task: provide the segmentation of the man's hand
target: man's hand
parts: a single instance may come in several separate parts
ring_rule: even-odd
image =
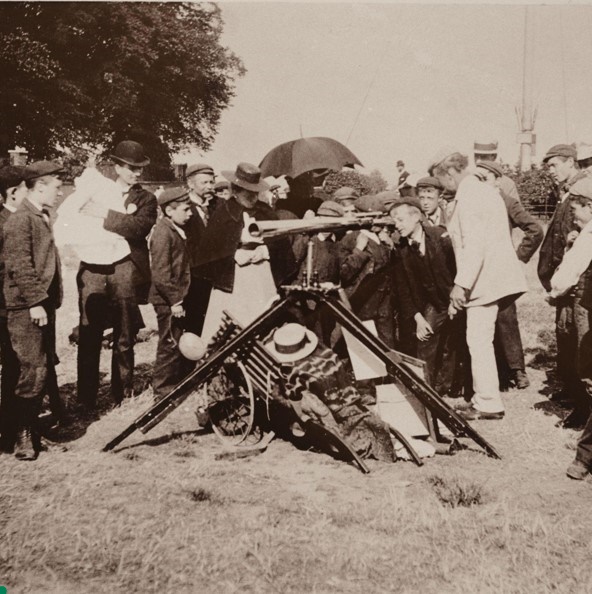
[[[453,307],[457,310],[459,310],[465,307],[467,300],[467,296],[468,290],[460,286],[455,284],[450,294],[450,301]]]
[[[105,219],[108,215],[108,208],[98,203],[91,198],[82,207],[79,212],[84,215],[99,218]]]
[[[417,313],[415,316],[416,326],[416,335],[419,341],[425,341],[429,339],[432,334],[433,336],[433,330],[431,326],[421,313]]]
[[[30,317],[32,322],[40,327],[47,325],[48,320],[47,314],[43,306],[39,305],[30,308]]]
[[[180,318],[185,316],[185,311],[182,304],[176,304],[172,306],[171,307],[171,312],[172,316],[176,318]]]
[[[573,230],[568,233],[568,234],[566,238],[566,245],[569,249],[571,247],[579,235],[579,231],[577,230]]]

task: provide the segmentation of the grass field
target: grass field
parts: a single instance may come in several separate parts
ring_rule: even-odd
[[[494,592],[498,593],[592,592],[592,483],[566,479],[565,469],[573,457],[577,434],[554,426],[562,412],[548,405],[547,396],[552,389],[553,315],[535,278],[535,262],[527,266],[531,292],[518,301],[532,387],[524,392],[510,391],[503,397],[508,411],[503,421],[475,422],[475,427],[501,452],[503,460],[489,459],[475,447],[427,460],[421,469],[406,461],[389,465],[371,461],[369,476],[325,455],[297,450],[293,445],[275,439],[263,455],[239,460],[216,460],[222,447],[214,435],[198,433],[190,400],[146,436],[134,435],[114,453],[101,453],[101,448],[151,403],[150,389],[113,411],[104,395],[102,415],[81,419],[61,436],[63,447],[52,448],[34,463],[17,462],[12,456],[0,456],[0,583],[12,593],[231,593],[235,592],[400,593]],[[59,315],[59,381],[65,396],[73,395],[76,351],[66,337],[78,320],[73,262],[66,258],[66,303]],[[146,387],[156,346],[155,336],[137,346],[138,390]],[[149,329],[155,326],[150,309],[145,311]],[[103,366],[108,371],[110,351],[104,351]]]

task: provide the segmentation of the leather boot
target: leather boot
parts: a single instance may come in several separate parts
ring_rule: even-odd
[[[24,427],[17,433],[17,439],[14,451],[15,457],[20,460],[25,460],[29,461],[36,460],[38,456],[38,452],[33,443],[33,433],[30,427]]]

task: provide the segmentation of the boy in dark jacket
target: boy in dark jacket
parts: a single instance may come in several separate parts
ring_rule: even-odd
[[[389,211],[401,237],[398,262],[397,279],[399,283],[400,314],[404,320],[413,320],[416,326],[417,348],[417,356],[426,362],[426,379],[439,393],[444,394],[451,390],[456,366],[455,357],[445,352],[451,348],[450,340],[463,334],[458,319],[450,319],[448,313],[450,292],[454,284],[456,269],[454,254],[451,241],[445,229],[440,226],[424,226],[421,221],[422,217],[421,205],[418,199],[411,197],[401,198]]]
[[[188,368],[188,361],[183,357],[178,348],[178,343],[184,329],[183,324],[185,313],[183,302],[188,292],[191,280],[189,255],[186,242],[187,238],[184,228],[192,215],[188,189],[180,188],[172,188],[164,191],[158,198],[158,204],[162,210],[164,216],[158,220],[150,238],[150,247],[152,282],[149,294],[149,301],[153,304],[157,317],[159,333],[159,341],[153,375],[153,389],[156,400],[163,398],[184,376]]]

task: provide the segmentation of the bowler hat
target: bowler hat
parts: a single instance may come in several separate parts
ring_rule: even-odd
[[[569,144],[559,144],[551,147],[547,152],[543,159],[543,163],[547,163],[551,159],[554,157],[561,157],[577,159],[577,152],[574,146]]]
[[[475,141],[474,144],[474,154],[485,155],[496,155],[498,151],[498,141],[485,142],[481,142]]]
[[[338,189],[333,193],[333,200],[339,203],[347,201],[353,203],[356,199],[360,197],[359,191],[353,188],[345,186]]]
[[[30,180],[49,175],[57,175],[63,172],[64,170],[62,165],[56,162],[43,160],[35,162],[25,167],[25,179]]]
[[[265,344],[266,348],[282,363],[288,363],[300,360],[311,354],[315,349],[318,344],[318,338],[314,332],[299,324],[295,323],[288,323],[283,326],[275,330],[272,339]]]
[[[189,190],[184,187],[174,187],[172,188],[168,188],[161,192],[157,199],[157,205],[164,206],[172,202],[185,200],[189,200]]]
[[[501,166],[498,162],[492,161],[482,161],[477,164],[477,168],[485,169],[493,173],[497,177],[503,177],[503,170]]]
[[[390,205],[389,211],[396,207],[400,206],[405,204],[417,208],[422,213],[421,204],[418,198],[411,196],[402,196]]]
[[[144,167],[150,164],[150,159],[145,155],[143,146],[139,143],[131,140],[126,140],[120,142],[110,156],[114,160],[121,163],[136,167]]]
[[[229,171],[222,171],[222,175],[231,183],[244,189],[254,192],[261,192],[266,190],[270,187],[265,181],[261,180],[261,170],[257,166],[244,162],[242,162],[237,165],[235,172]]]
[[[570,196],[574,196],[583,197],[587,199],[592,201],[592,177],[586,176],[574,183],[571,187],[569,191]]]
[[[592,158],[592,144],[584,143],[586,142],[582,142],[577,145],[577,160],[580,161],[586,160]]]
[[[204,163],[199,163],[197,164],[193,164],[189,166],[186,171],[186,178],[199,173],[199,174],[214,175],[214,171],[212,167]]]
[[[442,185],[438,179],[432,176],[426,176],[418,180],[416,184],[416,188],[422,188],[432,187],[439,190],[443,189]]]
[[[340,217],[345,216],[345,212],[342,206],[338,203],[331,200],[327,200],[322,202],[318,209],[316,214],[319,216]]]

